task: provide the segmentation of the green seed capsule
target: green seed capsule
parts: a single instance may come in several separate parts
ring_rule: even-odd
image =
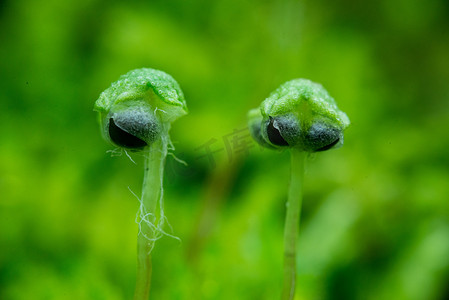
[[[133,70],[122,76],[100,95],[94,106],[94,110],[100,112],[100,122],[103,136],[110,142],[120,147],[131,149],[141,149],[157,140],[162,134],[167,133],[171,123],[188,112],[184,96],[178,84],[171,76],[164,72],[154,69],[144,68]]]
[[[268,145],[272,148],[292,147],[309,152],[323,151],[343,145],[343,131],[350,123],[346,114],[338,109],[335,101],[321,85],[306,79],[295,79],[283,84],[261,103],[260,110],[252,110],[249,115],[249,125],[251,134],[255,140],[264,146]]]

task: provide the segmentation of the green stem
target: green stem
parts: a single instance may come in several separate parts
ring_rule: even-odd
[[[145,162],[144,177],[142,191],[142,195],[139,220],[140,222],[137,247],[137,276],[134,300],[148,300],[151,286],[151,276],[152,272],[151,253],[156,239],[159,232],[152,226],[144,221],[148,221],[157,227],[161,217],[158,208],[158,204],[163,205],[160,202],[162,195],[162,182],[166,153],[166,144],[164,140],[158,139],[149,149],[145,157]]]
[[[284,232],[284,279],[282,293],[282,300],[289,300],[294,299],[296,278],[296,243],[299,230],[299,226],[302,198],[302,190],[303,184],[305,159],[306,153],[292,148],[291,153],[291,176],[289,188],[288,200],[286,206],[286,216]]]

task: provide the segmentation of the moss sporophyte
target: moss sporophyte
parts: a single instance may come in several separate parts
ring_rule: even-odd
[[[284,275],[281,299],[293,299],[295,293],[296,271],[296,240],[298,235],[301,205],[305,158],[307,153],[323,151],[343,146],[343,132],[350,123],[346,114],[338,109],[335,101],[321,85],[306,79],[294,79],[283,84],[273,92],[261,104],[259,108],[251,110],[248,115],[248,122],[251,135],[260,145],[272,149],[278,149],[289,148],[291,153],[291,176],[287,203],[284,236]]]
[[[187,113],[187,106],[179,84],[167,73],[154,69],[144,68],[131,71],[122,76],[101,94],[94,106],[94,110],[98,112],[103,137],[112,144],[125,150],[142,151],[145,155],[144,177],[137,222],[139,226],[137,250],[138,254],[137,267],[137,280],[134,300],[148,299],[150,290],[152,266],[151,261],[151,252],[157,239],[166,234],[163,230],[165,221],[163,199],[163,174],[168,148],[171,144],[169,133],[171,123]]]

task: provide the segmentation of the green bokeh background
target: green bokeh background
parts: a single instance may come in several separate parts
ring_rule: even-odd
[[[289,171],[289,153],[261,149],[246,137],[246,114],[284,81],[300,77],[322,83],[352,120],[343,148],[314,155],[308,160],[298,254],[298,300],[329,299],[424,300],[449,299],[449,2],[443,0],[317,1],[194,0],[116,1],[87,0],[47,1],[0,0],[0,299],[132,299],[135,280],[137,227],[134,218],[139,204],[128,188],[139,194],[143,175],[143,157],[133,153],[137,166],[124,155],[114,158],[106,151],[114,148],[102,140],[92,105],[99,94],[121,75],[134,68],[150,67],[167,71],[181,84],[191,113],[174,123],[171,131],[177,155],[189,164],[187,168],[168,157],[165,181],[165,209],[174,232],[183,242],[164,236],[153,251],[154,273],[151,299],[279,299],[282,277],[282,236]],[[208,146],[212,156],[205,155]]]

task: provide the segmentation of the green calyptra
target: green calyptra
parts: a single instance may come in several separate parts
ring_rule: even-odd
[[[308,152],[322,151],[343,145],[343,131],[350,123],[346,114],[337,108],[335,101],[321,85],[306,79],[294,79],[283,84],[261,103],[260,108],[251,110],[248,115],[250,131],[254,139],[262,145],[269,148],[292,147]]]
[[[100,122],[104,138],[115,145],[125,148],[134,149],[140,149],[155,142],[162,135],[168,134],[170,123],[187,113],[186,101],[178,83],[169,75],[162,71],[146,68],[131,71],[122,76],[100,95],[93,108],[100,113]]]

